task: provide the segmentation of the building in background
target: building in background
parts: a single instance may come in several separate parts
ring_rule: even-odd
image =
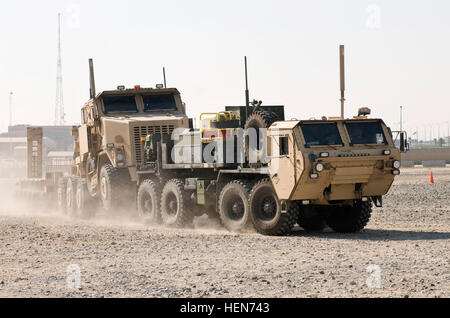
[[[26,177],[27,167],[27,127],[33,127],[30,125],[17,125],[8,127],[8,132],[0,133],[0,178],[22,178]],[[43,128],[43,133],[44,161],[45,163],[50,154],[65,152],[67,154],[68,152],[73,153],[73,138],[71,135],[72,126],[65,125],[63,126],[39,126]]]

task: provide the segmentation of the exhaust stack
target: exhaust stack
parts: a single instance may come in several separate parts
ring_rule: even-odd
[[[89,61],[89,70],[90,88],[90,98],[93,99],[94,99],[96,94],[95,83],[94,73],[93,62],[92,58],[90,58]]]
[[[340,100],[341,104],[341,119],[344,119],[344,109],[345,95],[344,97],[345,89],[345,64],[344,45],[340,45],[339,47],[340,63],[340,88],[341,96]]]

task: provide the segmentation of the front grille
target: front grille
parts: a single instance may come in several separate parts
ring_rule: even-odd
[[[144,159],[143,152],[143,143],[141,140],[142,137],[145,137],[150,134],[171,134],[175,128],[174,125],[164,125],[160,126],[138,126],[134,127],[134,139],[135,147],[136,163],[137,165],[142,164]]]

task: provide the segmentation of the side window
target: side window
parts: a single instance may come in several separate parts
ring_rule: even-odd
[[[280,151],[279,149],[280,156],[287,155],[289,155],[289,140],[288,136],[284,136],[279,138],[279,143]]]

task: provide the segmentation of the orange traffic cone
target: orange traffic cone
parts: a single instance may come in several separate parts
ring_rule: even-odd
[[[432,183],[433,185],[434,181],[433,174],[431,170],[430,173],[430,183]]]

